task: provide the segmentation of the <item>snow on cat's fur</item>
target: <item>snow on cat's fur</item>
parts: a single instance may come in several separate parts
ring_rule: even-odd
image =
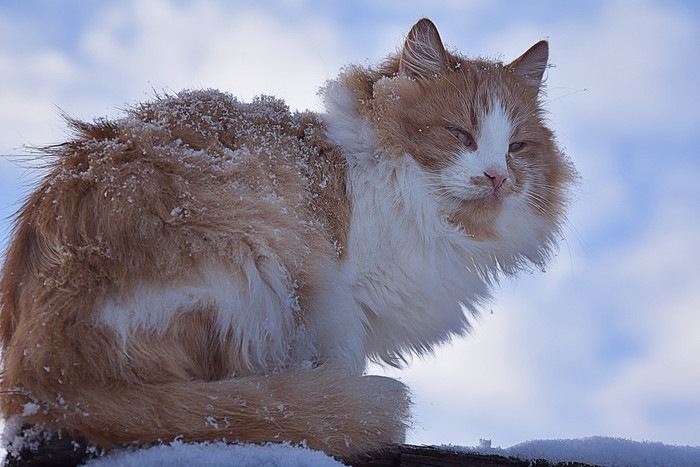
[[[568,187],[576,175],[545,125],[539,97],[548,54],[546,42],[539,42],[511,64],[469,59],[446,51],[432,22],[421,19],[409,33],[402,51],[377,68],[350,67],[323,89],[327,114],[291,114],[283,103],[267,96],[245,104],[217,91],[184,92],[139,106],[118,121],[72,122],[76,138],[49,151],[56,157],[51,171],[20,211],[2,274],[0,328],[4,352],[2,412],[19,424],[82,439],[101,448],[172,440],[289,441],[346,457],[401,441],[408,418],[407,388],[392,379],[362,376],[368,358],[395,364],[411,353],[420,355],[470,327],[464,309],[476,313],[497,276],[544,264],[551,253],[563,219]]]

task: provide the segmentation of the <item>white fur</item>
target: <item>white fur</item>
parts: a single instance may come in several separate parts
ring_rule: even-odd
[[[477,139],[477,149],[474,155],[476,159],[478,169],[484,168],[483,173],[491,169],[495,169],[503,173],[507,174],[506,158],[511,136],[513,132],[513,123],[508,113],[503,106],[499,99],[495,99],[489,111],[482,116],[480,124],[480,130]]]
[[[264,369],[279,369],[289,362],[289,351],[291,343],[297,336],[295,331],[294,314],[298,308],[291,284],[284,268],[277,262],[270,260],[257,264],[249,257],[236,273],[220,269],[211,269],[183,279],[181,283],[166,285],[140,284],[125,297],[114,296],[105,302],[97,316],[98,323],[112,328],[125,343],[135,332],[163,334],[168,328],[173,318],[183,313],[206,309],[215,309],[218,331],[223,338],[230,331],[240,345],[244,366],[252,371]]]

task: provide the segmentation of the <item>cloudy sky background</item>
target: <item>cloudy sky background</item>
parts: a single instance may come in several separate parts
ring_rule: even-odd
[[[531,439],[602,435],[700,446],[700,72],[700,7],[694,1],[463,1],[367,0],[340,2],[291,0],[283,1],[65,1],[3,0],[0,4],[0,154],[27,154],[25,146],[61,143],[66,134],[60,111],[82,119],[118,115],[124,106],[151,98],[155,92],[175,92],[183,88],[220,88],[246,100],[262,92],[284,98],[292,108],[321,110],[317,89],[346,63],[373,63],[398,47],[412,24],[423,15],[434,19],[447,45],[470,55],[512,60],[541,38],[550,40],[552,68],[548,71],[547,102],[559,141],[576,164],[582,176],[559,255],[546,271],[505,283],[469,338],[456,340],[433,356],[393,374],[412,386],[415,394],[415,426],[409,442],[475,445],[480,438],[492,439],[494,445],[508,446]],[[38,175],[16,157],[0,159],[0,247],[5,250],[11,215]]]

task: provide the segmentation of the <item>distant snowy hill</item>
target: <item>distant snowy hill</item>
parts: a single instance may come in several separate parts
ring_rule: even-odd
[[[483,454],[494,454],[526,460],[544,459],[552,463],[569,462],[576,462],[607,467],[700,467],[700,447],[666,445],[658,442],[638,442],[619,438],[601,437],[590,437],[579,439],[545,440],[537,440],[525,442],[505,449],[499,448],[491,448],[488,442],[483,442],[481,446],[475,447],[465,447],[449,446],[449,448],[468,452],[477,452]]]

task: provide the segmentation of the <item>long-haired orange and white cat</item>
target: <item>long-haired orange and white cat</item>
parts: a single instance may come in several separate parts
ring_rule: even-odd
[[[4,348],[1,407],[11,424],[82,439],[102,449],[180,439],[303,443],[333,455],[350,456],[402,441],[410,405],[405,386],[389,378],[362,376],[368,359],[395,365],[410,354],[421,355],[469,328],[467,313],[476,313],[498,277],[545,263],[560,232],[574,169],[557,147],[545,122],[540,98],[549,45],[540,41],[512,63],[468,59],[445,49],[434,25],[424,18],[412,28],[401,51],[376,68],[350,67],[323,89],[326,114],[291,113],[282,101],[264,96],[246,104],[216,90],[184,92],[133,108],[119,121],[73,122],[74,138],[47,151],[54,157],[50,171],[20,210],[2,273],[0,329]]]

